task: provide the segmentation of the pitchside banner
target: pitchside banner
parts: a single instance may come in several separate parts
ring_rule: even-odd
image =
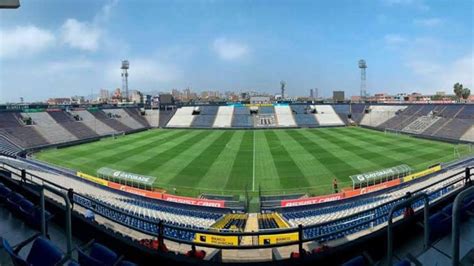
[[[202,199],[186,197],[170,195],[168,194],[163,194],[163,200],[179,203],[192,205],[203,206],[211,207],[224,208],[225,206],[225,201],[223,200],[214,200]]]
[[[261,235],[258,237],[259,245],[266,245],[283,243],[288,242],[297,241],[299,238],[298,232],[293,232],[295,233],[274,234],[268,235]]]
[[[281,201],[281,206],[284,207],[290,207],[315,204],[339,200],[344,198],[344,197],[343,193],[337,193],[335,194],[329,194],[331,195],[313,197],[300,199],[284,200]]]
[[[142,175],[131,173],[126,172],[105,167],[103,167],[97,170],[97,172],[98,176],[102,178],[112,179],[118,182],[119,183],[126,183],[124,184],[130,183],[141,184],[149,186],[152,186],[156,179],[156,177]]]
[[[438,165],[430,168],[416,173],[403,177],[403,182],[407,182],[424,176],[437,172],[441,170],[441,167],[442,166]]]
[[[365,194],[373,192],[380,190],[398,185],[401,183],[400,179],[396,179],[394,180],[393,180],[382,183],[375,185],[357,189],[355,189],[346,190],[342,193],[344,193],[344,198],[348,198]]]
[[[199,243],[204,243],[217,245],[222,246],[238,246],[238,237],[236,236],[215,235],[210,234],[196,233],[195,236],[194,242]]]

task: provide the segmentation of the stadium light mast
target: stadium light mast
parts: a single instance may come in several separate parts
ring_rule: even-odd
[[[365,60],[364,59],[360,59],[358,63],[358,67],[360,68],[361,72],[361,79],[360,90],[360,94],[361,100],[365,100],[366,96],[367,96],[366,85],[366,71],[367,65]]]
[[[122,71],[121,77],[122,75],[122,90],[125,94],[125,98],[128,102],[129,100],[128,81],[128,76],[129,62],[128,60],[124,60],[123,59],[121,67]]]
[[[285,92],[286,82],[282,80],[281,82],[280,80],[281,90],[281,98],[284,99],[285,99]]]

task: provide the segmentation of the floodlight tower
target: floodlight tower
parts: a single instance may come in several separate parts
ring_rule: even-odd
[[[280,83],[281,87],[281,98],[284,99],[285,99],[285,90],[286,82],[282,80]]]
[[[124,60],[123,59],[121,67],[122,71],[121,77],[122,75],[122,90],[125,94],[125,98],[128,102],[129,98],[128,85],[128,76],[129,62],[128,60]]]
[[[367,65],[364,59],[360,59],[358,63],[358,67],[360,68],[361,72],[361,78],[360,91],[360,95],[361,99],[365,99],[366,95],[367,97],[366,86],[366,71]]]

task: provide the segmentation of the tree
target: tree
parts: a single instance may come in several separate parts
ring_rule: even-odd
[[[454,87],[454,93],[457,97],[459,100],[462,96],[463,92],[463,85],[459,83],[455,83],[457,84],[454,84],[453,89]]]
[[[469,97],[471,93],[470,89],[468,88],[464,88],[462,92],[462,95],[461,95],[464,100],[467,100]]]

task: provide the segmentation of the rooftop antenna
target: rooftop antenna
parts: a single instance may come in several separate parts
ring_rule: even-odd
[[[125,98],[128,102],[129,98],[128,83],[128,76],[129,62],[128,60],[124,60],[123,59],[121,67],[122,71],[121,77],[122,75],[122,90],[125,94]]]
[[[282,80],[281,82],[280,80],[281,90],[281,98],[284,99],[285,99],[285,92],[286,82]]]
[[[367,65],[365,60],[364,59],[360,59],[362,60],[359,60],[358,65],[361,71],[361,77],[360,92],[360,96],[362,100],[366,100],[365,99],[367,95],[366,86],[366,71]]]

